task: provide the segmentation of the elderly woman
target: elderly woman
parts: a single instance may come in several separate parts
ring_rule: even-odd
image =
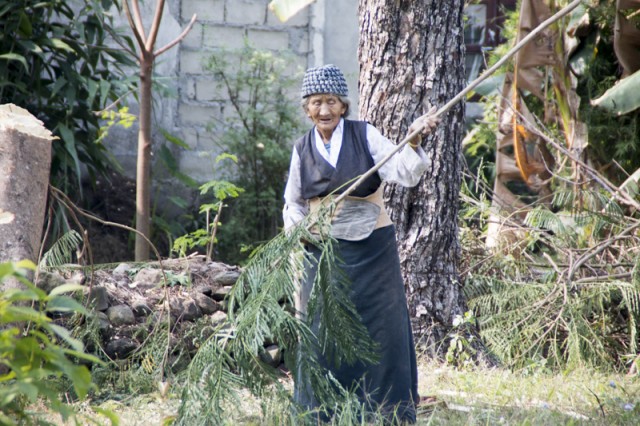
[[[415,405],[418,400],[416,358],[396,243],[394,227],[384,208],[382,196],[382,180],[411,187],[417,184],[428,163],[418,136],[385,164],[344,200],[351,201],[351,208],[339,210],[333,220],[332,235],[338,241],[337,250],[340,266],[351,282],[352,301],[371,337],[379,345],[379,361],[373,365],[359,362],[354,365],[326,366],[344,387],[355,391],[371,410],[393,413],[402,421],[415,422]],[[366,172],[394,149],[394,145],[368,122],[347,120],[350,106],[346,82],[341,71],[332,64],[306,70],[303,81],[302,107],[315,126],[295,142],[285,194],[284,221],[286,229],[302,220],[324,197],[344,191],[353,180]],[[318,405],[304,372],[300,372],[296,383],[294,399],[303,407],[311,409]],[[300,310],[304,312],[312,289],[315,271],[312,263],[300,290]],[[429,116],[425,122],[425,134],[430,131],[439,121]],[[320,255],[319,249],[307,244],[308,254],[318,259]],[[421,124],[416,121],[410,127],[410,132]]]

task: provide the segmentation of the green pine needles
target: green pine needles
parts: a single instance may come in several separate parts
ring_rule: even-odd
[[[324,357],[336,363],[361,361],[373,363],[376,359],[376,347],[359,317],[349,297],[351,283],[336,271],[340,263],[334,250],[335,241],[329,237],[327,232],[315,233],[310,228],[328,230],[328,209],[323,209],[318,215],[311,216],[296,226],[280,234],[256,251],[244,269],[228,298],[229,323],[218,327],[216,331],[203,345],[194,358],[189,368],[176,425],[223,424],[224,413],[242,389],[248,389],[258,397],[267,395],[271,398],[275,395],[282,400],[283,406],[291,406],[291,392],[278,379],[278,371],[262,361],[260,355],[266,341],[276,342],[284,354],[285,364],[295,377],[299,371],[307,371],[315,395],[324,406],[333,410],[350,395],[321,365],[316,351],[319,347]],[[295,310],[295,297],[299,281],[305,279],[305,268],[312,260],[304,254],[302,240],[321,248],[322,254],[316,265],[317,273],[309,302],[307,319],[320,313],[320,327],[317,333],[313,333],[307,320]]]
[[[556,191],[551,210],[540,206],[529,212],[525,220],[526,228],[521,229],[529,248],[516,255],[498,256],[476,268],[468,277],[465,288],[469,306],[478,318],[482,337],[490,349],[506,364],[515,368],[527,369],[533,366],[548,368],[572,368],[580,366],[621,369],[628,368],[627,361],[635,358],[638,348],[637,323],[640,311],[640,256],[637,250],[640,223],[622,214],[622,208],[601,191],[574,189]]]

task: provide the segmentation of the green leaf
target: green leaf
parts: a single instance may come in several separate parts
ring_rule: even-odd
[[[100,80],[100,94],[101,92],[100,104],[101,106],[106,104],[106,100],[110,92],[111,88],[111,83],[108,81],[104,80]]]
[[[35,402],[38,396],[39,390],[37,386],[25,380],[20,380],[15,382],[15,387],[17,392],[24,396],[31,402]]]
[[[313,2],[315,0],[272,0],[269,4],[269,8],[278,18],[281,22],[285,22],[305,7]]]
[[[640,69],[630,76],[621,80],[615,85],[604,93],[601,97],[591,101],[591,104],[605,109],[618,115],[623,115],[635,110],[640,107],[640,96],[637,95],[640,93]]]
[[[15,263],[16,268],[23,269],[28,269],[34,271],[36,270],[36,266],[31,260],[25,259],[26,260],[22,260]]]
[[[226,159],[230,159],[232,161],[236,163],[238,162],[237,156],[227,153],[222,153],[217,156],[215,162],[218,163]]]
[[[72,292],[80,291],[84,289],[84,286],[83,286],[79,284],[71,283],[67,283],[62,285],[61,285],[54,288],[49,294],[50,298],[52,296],[58,296],[56,295]]]
[[[97,357],[93,355],[80,351],[63,348],[63,352],[68,356],[86,360],[92,363],[104,366],[106,363]]]
[[[45,315],[27,307],[17,306],[10,306],[6,308],[6,311],[8,322],[31,321],[40,324],[45,323],[49,321],[48,317]]]
[[[171,152],[166,145],[162,145],[158,151],[159,158],[163,163],[172,176],[178,179],[183,183],[189,187],[194,188],[198,188],[198,183],[194,179],[187,175],[183,173],[179,169],[179,165],[174,156]]]
[[[18,61],[23,65],[25,72],[28,72],[28,66],[25,57],[21,55],[13,53],[8,53],[0,55],[0,59],[11,61],[11,60]]]
[[[73,53],[75,52],[68,44],[61,40],[56,38],[53,38],[50,40],[53,46],[57,49],[64,50],[68,52]]]
[[[51,89],[51,91],[50,98],[54,98],[59,91],[67,84],[67,80],[63,77],[58,77],[60,78],[56,79]]]
[[[56,296],[48,300],[46,311],[51,312],[76,312],[86,314],[86,309],[79,303],[75,300],[69,297],[65,296]]]
[[[119,418],[117,414],[110,410],[96,406],[91,406],[92,410],[93,410],[97,413],[102,415],[106,417],[110,420],[112,426],[119,426]]]
[[[164,129],[160,129],[161,132],[165,138],[166,139],[173,144],[183,148],[189,150],[191,149],[187,143],[183,140],[171,134]]]
[[[75,351],[80,352],[84,351],[84,345],[80,340],[76,339],[71,335],[70,331],[63,327],[56,324],[50,324],[49,326],[53,332],[61,338],[71,346]]]
[[[78,181],[78,185],[81,186],[81,180],[82,172],[77,150],[75,143],[76,143],[74,134],[69,127],[62,123],[58,124],[58,129],[62,137],[67,152],[72,158],[74,162]]]
[[[476,86],[473,91],[474,92],[482,96],[487,96],[495,94],[500,93],[502,87],[504,83],[505,78],[505,74],[497,74],[499,75],[494,75],[488,78]]]
[[[8,276],[13,274],[14,270],[13,264],[9,262],[5,262],[7,263],[0,263],[0,282],[2,281],[4,277]]]
[[[625,191],[633,197],[637,196],[639,191],[638,183],[640,182],[640,169],[638,169],[630,176],[626,179],[620,187],[620,189]]]

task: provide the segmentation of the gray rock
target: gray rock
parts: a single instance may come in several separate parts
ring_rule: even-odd
[[[89,294],[89,303],[98,311],[104,311],[108,309],[109,305],[109,297],[108,292],[106,288],[102,286],[95,286],[90,289]]]
[[[144,268],[137,273],[134,278],[132,282],[136,284],[135,287],[142,289],[147,289],[151,288],[160,287],[163,282],[163,278],[162,271],[158,269]]]
[[[123,359],[127,357],[134,351],[138,348],[139,344],[132,339],[125,337],[119,338],[109,341],[106,346],[105,349],[106,354],[111,358],[119,359]]]
[[[66,280],[67,282],[82,285],[84,285],[86,281],[86,277],[85,273],[81,270],[77,270],[72,273],[70,277]]]
[[[202,293],[194,292],[192,296],[195,302],[202,312],[203,314],[208,315],[212,314],[217,311],[221,309],[218,303],[217,303],[211,298]]]
[[[228,317],[226,313],[222,311],[218,311],[216,312],[210,316],[210,320],[213,325],[216,326],[226,322]]]
[[[145,317],[149,315],[153,312],[151,308],[148,305],[146,300],[142,299],[137,299],[132,302],[131,308],[134,313],[135,317]]]
[[[236,270],[227,270],[221,272],[217,274],[213,277],[213,281],[217,284],[221,286],[230,286],[236,283],[240,275],[240,271]]]
[[[192,321],[203,316],[202,311],[193,299],[189,298],[182,299],[182,320],[188,321]]]
[[[264,347],[264,351],[260,353],[260,357],[262,361],[276,368],[282,361],[282,353],[279,347],[275,345],[272,345],[265,348]]]
[[[55,288],[65,283],[67,281],[59,273],[55,272],[46,272],[44,271],[39,274],[38,280],[36,285],[48,294]]]
[[[104,312],[96,312],[95,314],[95,318],[97,318],[98,324],[98,328],[101,333],[104,333],[109,330],[110,324],[110,322],[107,316]]]
[[[220,287],[214,290],[211,296],[214,300],[219,301],[221,301],[225,299],[227,295],[231,292],[232,288],[231,286],[227,286],[223,287]]]
[[[116,276],[128,276],[128,272],[131,268],[130,264],[124,263],[120,263],[113,271],[113,275]]]
[[[130,325],[136,323],[135,316],[133,312],[129,306],[125,305],[117,305],[109,308],[106,313],[110,322],[113,326]]]

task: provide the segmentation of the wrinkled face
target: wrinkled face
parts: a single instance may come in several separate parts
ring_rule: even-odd
[[[339,123],[342,116],[346,111],[347,106],[342,103],[338,96],[330,94],[318,94],[309,96],[307,107],[307,114],[317,127],[319,132],[324,135],[331,135],[333,131]]]

